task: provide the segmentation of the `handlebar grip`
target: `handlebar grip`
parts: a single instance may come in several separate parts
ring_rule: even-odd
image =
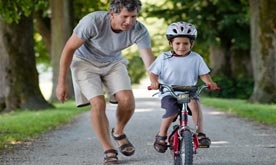
[[[220,91],[221,89],[218,85],[217,88],[216,87],[215,91]],[[209,84],[207,87],[208,90],[211,90],[211,86]]]
[[[152,87],[150,86],[147,87],[148,90],[152,90]]]
[[[219,91],[222,89],[219,87],[218,87],[214,90]]]

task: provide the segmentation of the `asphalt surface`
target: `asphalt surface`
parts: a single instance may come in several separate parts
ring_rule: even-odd
[[[208,149],[199,149],[197,154],[194,157],[194,165],[276,165],[276,128],[266,126],[232,116],[204,106],[204,121],[206,133],[212,139],[212,146]],[[22,145],[19,145],[15,150],[9,151],[4,151],[0,156],[0,165],[99,165],[103,163],[103,152],[99,143],[94,133],[91,129],[89,112],[85,112],[75,118],[72,122],[53,131],[42,134],[39,138],[29,141]],[[126,157],[119,153],[120,163],[126,165],[167,165],[172,164],[172,158],[169,151],[164,154],[158,153],[152,148],[154,137],[158,130],[163,110],[159,108],[160,104],[158,98],[151,98],[153,91],[140,89],[135,90],[136,102],[136,111],[133,117],[127,126],[125,131],[129,139],[136,146],[136,151],[134,155],[130,157]],[[110,120],[110,127],[114,126],[116,105],[107,104],[107,114]]]

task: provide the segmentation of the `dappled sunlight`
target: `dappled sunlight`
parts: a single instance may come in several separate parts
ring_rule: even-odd
[[[211,115],[222,115],[226,113],[222,112],[216,111],[213,111],[209,112],[205,112]]]
[[[148,108],[137,108],[136,107],[135,112],[149,112],[156,111],[156,109]]]
[[[135,98],[157,98],[157,96],[155,97],[153,97],[153,93],[154,94],[158,91],[154,90],[140,89],[133,89],[134,94]]]
[[[153,97],[153,93],[154,94],[158,92],[158,90],[148,90],[148,86],[151,84],[148,78],[146,78],[142,80],[141,81],[138,87],[133,88],[133,91],[135,98],[157,98],[158,100],[158,97],[156,96]]]
[[[229,142],[227,141],[212,141],[212,145],[216,145],[229,144]]]
[[[263,133],[261,134],[256,134],[253,136],[262,137],[274,137],[275,139],[276,135],[276,134],[267,133]]]
[[[222,147],[223,148],[228,144],[230,144],[230,142],[226,141],[212,141],[211,143],[211,147],[214,148],[218,148]]]
[[[46,100],[49,100],[51,96],[52,92],[53,85],[52,80],[52,73],[51,71],[43,72],[41,68],[41,67],[38,66],[38,71],[40,72],[39,75],[39,86],[42,93],[42,94]]]

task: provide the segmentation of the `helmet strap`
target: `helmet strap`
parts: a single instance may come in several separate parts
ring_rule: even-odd
[[[173,50],[172,52],[172,56],[179,57],[184,57],[190,54],[192,52],[190,51],[188,52],[184,55],[180,55],[176,54]]]

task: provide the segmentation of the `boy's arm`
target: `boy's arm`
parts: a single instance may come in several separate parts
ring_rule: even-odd
[[[209,85],[211,90],[216,90],[218,87],[216,83],[214,82],[209,74],[203,74],[205,75],[200,75],[200,78],[208,87]]]

